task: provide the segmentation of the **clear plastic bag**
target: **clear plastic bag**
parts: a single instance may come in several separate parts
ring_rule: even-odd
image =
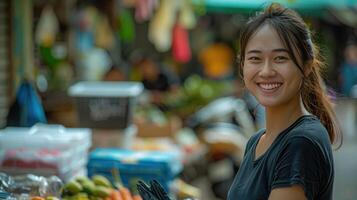
[[[40,196],[45,197],[49,196],[60,197],[60,194],[63,183],[57,176],[52,176],[47,178],[42,176],[36,176],[31,174],[11,177],[4,173],[0,173],[0,191],[10,194],[9,198],[13,197],[17,199],[22,199],[20,198],[26,199],[30,196]]]

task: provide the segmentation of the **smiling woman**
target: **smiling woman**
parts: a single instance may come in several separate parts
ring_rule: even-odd
[[[309,30],[300,16],[291,9],[287,9],[278,4],[272,4],[248,22],[241,36],[240,66],[246,87],[266,109],[266,129],[261,130],[250,139],[246,147],[244,159],[228,194],[228,199],[241,199],[258,200],[262,199],[277,200],[287,199],[292,200],[327,200],[332,199],[332,189],[334,177],[334,170],[331,144],[335,142],[340,136],[340,131],[337,125],[336,119],[322,85],[320,70],[322,64],[319,60],[318,52],[312,42]]]
[[[253,35],[248,43],[245,51],[246,56],[244,62],[244,80],[247,87],[263,106],[268,107],[277,107],[281,105],[285,105],[288,101],[295,101],[295,104],[300,101],[299,95],[296,95],[301,87],[303,75],[290,57],[289,50],[285,48],[283,43],[274,28],[270,24],[266,23]]]

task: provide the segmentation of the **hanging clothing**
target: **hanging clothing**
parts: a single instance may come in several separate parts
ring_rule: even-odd
[[[174,26],[172,34],[173,34],[172,39],[173,37],[172,46],[172,51],[173,57],[177,62],[186,63],[191,60],[191,51],[189,42],[189,38],[187,30],[180,24],[178,23]]]

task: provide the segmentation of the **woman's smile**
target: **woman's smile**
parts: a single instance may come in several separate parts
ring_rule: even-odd
[[[282,83],[280,82],[258,82],[257,84],[260,89],[265,92],[269,92],[269,93],[277,91],[282,85]]]

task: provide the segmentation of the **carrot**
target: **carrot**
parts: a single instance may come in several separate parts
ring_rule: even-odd
[[[121,194],[123,200],[133,200],[133,199],[129,190],[128,188],[127,190],[127,188],[123,186],[119,188],[119,190]]]
[[[134,196],[133,194],[133,200],[143,200],[141,196],[139,194],[135,194]]]
[[[112,190],[111,194],[110,195],[111,199],[114,200],[123,200],[122,196],[121,195],[120,191],[116,190]]]
[[[35,196],[31,197],[31,200],[46,200],[42,197],[38,196]]]
[[[132,200],[132,197],[129,189],[128,189],[124,186],[120,176],[119,171],[118,169],[113,168],[112,170],[112,174],[114,177],[114,183],[115,187],[119,190],[120,194],[121,194],[122,200]]]
[[[103,200],[114,200],[110,197],[107,197]]]

